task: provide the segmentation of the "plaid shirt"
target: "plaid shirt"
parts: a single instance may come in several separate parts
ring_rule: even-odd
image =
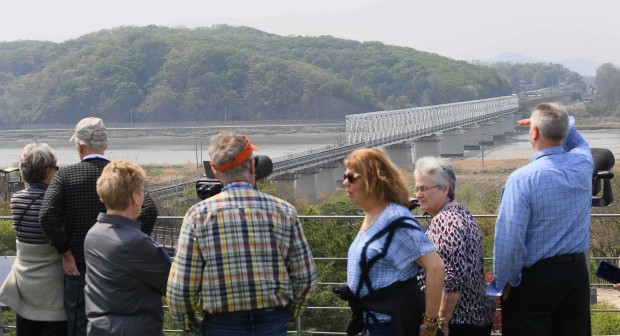
[[[177,249],[167,284],[167,297],[173,319],[188,331],[195,315],[201,316],[203,312],[220,313],[280,307],[288,307],[294,317],[299,314],[303,304],[310,296],[316,286],[317,276],[313,258],[294,207],[285,201],[255,190],[248,182],[236,182],[226,185],[222,192],[191,207],[185,216],[179,237]]]

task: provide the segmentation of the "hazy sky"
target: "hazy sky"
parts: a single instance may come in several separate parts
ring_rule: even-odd
[[[487,59],[505,52],[514,52],[535,58],[556,61],[568,59],[584,58],[602,63],[607,62],[620,63],[620,0],[614,0],[425,0],[239,0],[105,0],[0,0],[0,41],[29,40],[43,40],[60,42],[100,30],[123,26],[143,26],[151,24],[168,26],[207,27],[216,24],[245,25],[278,35],[331,36],[362,41],[379,41],[388,44],[410,47],[458,59]]]

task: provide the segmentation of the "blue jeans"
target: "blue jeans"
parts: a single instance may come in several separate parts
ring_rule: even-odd
[[[275,309],[266,309],[228,313],[216,314],[211,314],[205,313],[202,325],[202,330],[203,336],[262,336],[266,335],[275,336],[287,336],[288,311],[284,308],[277,308]]]

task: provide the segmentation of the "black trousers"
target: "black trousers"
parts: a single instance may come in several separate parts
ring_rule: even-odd
[[[24,318],[17,314],[16,315],[16,336],[67,336],[67,321],[39,321],[31,320]]]
[[[582,253],[558,256],[541,260],[531,267],[522,269],[522,280],[519,286],[512,288],[507,299],[501,301],[502,313],[502,336],[544,336],[548,335],[577,336],[591,336],[589,288],[589,277],[585,260]]]
[[[85,299],[84,295],[85,281],[85,271],[80,271],[81,275],[78,277],[72,277],[65,275],[64,282],[64,303],[67,316],[68,334],[70,336],[87,336],[87,319],[85,311]]]

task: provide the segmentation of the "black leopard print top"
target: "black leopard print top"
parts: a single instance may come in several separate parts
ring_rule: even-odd
[[[433,217],[427,229],[426,234],[435,247],[445,263],[445,277],[444,292],[461,292],[461,297],[450,320],[450,324],[464,324],[480,326],[491,324],[494,318],[495,308],[495,301],[484,292],[486,286],[483,269],[483,256],[482,235],[477,223],[470,213],[462,205],[456,204],[442,209],[437,215]],[[424,272],[418,276],[424,290]]]

